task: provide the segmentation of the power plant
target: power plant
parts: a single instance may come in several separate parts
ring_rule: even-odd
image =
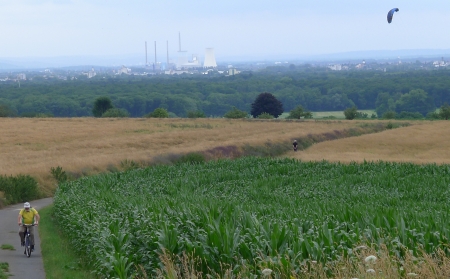
[[[167,63],[162,63],[157,61],[156,42],[155,43],[155,61],[153,65],[153,70],[154,72],[162,70],[166,70],[166,72],[175,72],[186,71],[194,69],[204,68],[209,69],[213,69],[217,67],[217,65],[213,48],[206,48],[205,53],[203,64],[201,63],[199,58],[197,54],[192,54],[189,58],[187,50],[182,50],[181,41],[181,34],[179,31],[179,38],[177,55],[175,63],[170,63],[169,56],[169,45],[168,41],[166,42],[167,48]],[[148,67],[147,42],[145,42],[145,66]]]
[[[216,59],[215,61],[214,49],[212,48],[206,48],[205,53],[205,58],[203,66],[205,68],[216,68],[217,66]]]

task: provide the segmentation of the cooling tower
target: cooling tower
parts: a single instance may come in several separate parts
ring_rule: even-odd
[[[217,67],[217,64],[215,59],[214,50],[213,48],[206,48],[205,53],[205,58],[203,67],[206,68],[213,68]]]

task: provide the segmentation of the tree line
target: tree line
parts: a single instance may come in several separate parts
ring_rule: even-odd
[[[208,116],[221,117],[234,108],[243,111],[250,112],[257,96],[264,92],[271,92],[283,105],[284,111],[288,112],[300,106],[306,111],[341,111],[353,107],[360,109],[376,109],[378,118],[387,112],[400,113],[404,112],[419,113],[423,116],[446,103],[450,103],[450,70],[390,72],[372,71],[329,71],[303,67],[301,71],[293,67],[271,67],[259,72],[246,72],[233,76],[197,76],[191,75],[169,76],[132,76],[63,81],[55,80],[23,81],[20,87],[15,83],[1,83],[0,88],[0,116],[18,116],[51,115],[57,117],[93,116],[94,102],[102,96],[110,99],[114,108],[118,109],[132,117],[143,117],[158,108],[166,109],[172,116],[186,117],[191,112],[200,112]]]

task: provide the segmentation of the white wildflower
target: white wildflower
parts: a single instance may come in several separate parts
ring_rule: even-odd
[[[370,255],[366,257],[365,260],[366,263],[374,263],[377,259],[377,257],[373,255]]]
[[[373,269],[369,269],[365,271],[368,273],[375,273],[375,270]]]
[[[272,272],[272,270],[267,268],[263,270],[262,269],[262,274],[265,276],[269,276]]]
[[[411,277],[415,277],[419,275],[415,273],[407,273],[407,276]]]

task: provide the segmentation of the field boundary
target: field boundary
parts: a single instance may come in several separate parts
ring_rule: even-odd
[[[268,141],[263,145],[254,145],[246,144],[242,146],[232,145],[224,146],[220,146],[209,149],[203,151],[177,154],[170,153],[161,155],[154,157],[152,163],[157,164],[173,163],[178,161],[183,156],[187,154],[199,154],[203,156],[206,161],[220,159],[234,159],[247,156],[266,157],[275,157],[283,155],[292,150],[292,141],[295,139],[298,143],[298,150],[304,150],[315,144],[322,142],[341,139],[351,137],[359,136],[367,134],[378,133],[390,129],[410,126],[409,122],[389,122],[387,123],[363,123],[358,127],[315,134],[310,134],[296,138],[292,138],[289,142],[285,140],[277,142]]]

